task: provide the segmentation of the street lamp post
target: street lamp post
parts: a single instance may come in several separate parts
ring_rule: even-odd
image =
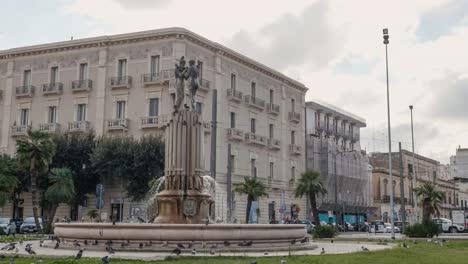
[[[391,144],[391,135],[390,112],[390,107],[389,84],[388,61],[388,49],[387,47],[389,43],[389,37],[388,30],[386,27],[383,31],[383,37],[385,46],[386,64],[386,73],[387,95],[387,103],[388,125],[388,137],[389,151],[388,155],[389,169],[389,176],[391,184],[390,202],[391,218],[391,235],[392,239],[395,239],[394,226],[394,189],[393,178],[392,167]]]
[[[414,139],[413,120],[413,105],[411,105],[409,106],[411,117],[411,127],[412,147],[412,161],[413,165],[412,172],[412,190],[413,204],[412,204],[414,212],[416,213],[417,202],[417,198],[414,188],[416,188],[417,180],[416,178],[417,176],[416,170],[417,166],[415,162],[415,158]]]

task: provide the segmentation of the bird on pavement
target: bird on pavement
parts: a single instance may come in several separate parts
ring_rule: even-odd
[[[80,247],[81,246],[79,242],[76,240],[75,241],[74,239],[73,244],[75,247]]]
[[[325,254],[325,249],[323,247],[320,253],[321,254]]]
[[[54,245],[54,249],[58,249],[60,244],[58,243],[60,242],[56,242],[55,247]]]
[[[297,244],[296,243],[296,239],[294,239],[291,241],[291,245]]]
[[[265,251],[264,254],[264,256],[268,256],[269,254],[269,253]]]
[[[409,245],[405,242],[403,242],[402,247],[405,248],[409,248]]]
[[[214,249],[211,249],[210,251],[210,255],[215,255],[216,253]]]
[[[36,252],[31,248],[33,247],[27,247],[26,246],[25,251],[31,255],[36,255]]]
[[[83,255],[84,249],[80,249],[76,256],[75,257],[76,261],[77,260],[81,259],[82,255]]]
[[[361,246],[362,251],[366,251],[365,252],[369,251],[369,249],[363,246]]]
[[[177,243],[177,247],[180,248],[185,249],[185,246],[183,244],[179,243]]]
[[[102,264],[109,264],[110,261],[110,257],[109,256],[105,256],[100,260],[102,260]]]
[[[143,247],[143,243],[139,243],[139,248],[142,249]]]
[[[299,242],[302,244],[309,242],[309,237],[305,237]]]
[[[41,239],[39,243],[39,246],[42,247],[43,247],[44,240]]]
[[[191,253],[192,255],[196,255],[197,252],[196,249],[192,249]]]
[[[115,254],[115,250],[109,245],[107,246],[106,247],[106,251],[110,254]]]
[[[178,247],[176,247],[172,252],[173,254],[180,255],[182,252],[180,248]]]

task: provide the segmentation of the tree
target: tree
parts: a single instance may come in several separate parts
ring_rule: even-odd
[[[268,197],[268,194],[267,194],[265,185],[261,182],[255,177],[244,177],[244,182],[235,185],[234,191],[240,194],[246,194],[247,196],[246,222],[247,223],[249,222],[250,214],[252,203],[252,201],[255,201],[259,198],[264,196]]]
[[[306,170],[301,176],[296,187],[296,194],[295,192],[296,197],[302,198],[304,195],[308,197],[311,204],[311,207],[314,218],[314,221],[317,226],[320,226],[320,221],[317,206],[317,200],[316,200],[318,193],[323,195],[327,193],[326,189],[324,188],[323,184],[320,179],[320,175],[317,171]]]
[[[69,203],[73,198],[75,194],[75,190],[73,182],[72,173],[70,169],[66,168],[52,168],[48,176],[49,186],[44,194],[43,204],[44,212],[44,216],[47,220],[44,225],[44,231],[48,233],[52,231],[51,227],[55,216],[56,211],[60,203]]]
[[[37,130],[28,130],[26,137],[18,139],[16,143],[17,156],[20,166],[27,170],[29,174],[31,182],[31,197],[33,208],[33,214],[36,224],[37,230],[41,230],[40,224],[38,218],[38,177],[45,174],[48,170],[50,164],[55,153],[55,146],[50,135],[48,133]]]
[[[421,198],[421,202],[423,210],[423,224],[431,224],[431,215],[435,214],[438,215],[440,214],[439,208],[444,198],[444,193],[436,189],[435,185],[431,183],[424,183],[423,185],[414,189],[417,196]]]
[[[19,172],[17,165],[16,160],[15,160],[9,156],[5,155],[1,155],[0,158],[0,207],[5,206],[7,202],[12,195],[19,184],[20,183],[17,177]]]
[[[96,144],[96,138],[94,132],[87,132],[85,133],[58,133],[53,136],[53,140],[56,145],[56,153],[50,166],[56,168],[69,168],[71,171],[75,188],[75,195],[70,203],[72,209],[71,214],[72,220],[77,220],[79,206],[84,204],[87,198],[87,194],[95,192],[96,185],[99,181],[99,178],[93,170],[90,156],[91,156]]]

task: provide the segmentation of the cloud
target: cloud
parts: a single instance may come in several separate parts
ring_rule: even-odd
[[[468,0],[452,0],[430,10],[422,16],[420,22],[416,31],[416,36],[422,41],[434,41],[443,35],[451,33],[455,27],[465,22],[468,15]]]
[[[468,76],[455,73],[448,73],[445,78],[435,80],[430,82],[430,88],[433,92],[432,103],[432,114],[435,116],[452,120],[461,120],[465,121],[468,120],[468,105],[467,101],[468,95]]]
[[[152,8],[165,7],[172,1],[170,0],[114,0],[125,8],[134,9],[145,9]]]
[[[335,73],[341,74],[362,75],[369,74],[373,68],[377,63],[377,58],[369,59],[359,54],[351,54],[344,57],[334,66]]]
[[[234,35],[230,42],[230,46],[266,64],[281,70],[296,65],[300,65],[308,63],[317,68],[325,67],[337,56],[342,49],[343,45],[343,32],[332,26],[329,22],[329,6],[328,1],[320,0],[304,9],[302,13],[298,15],[287,14],[282,16],[275,21],[264,26],[255,32],[241,31]]]

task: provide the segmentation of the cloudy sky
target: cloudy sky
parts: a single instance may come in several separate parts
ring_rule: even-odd
[[[362,146],[369,151],[386,151],[387,147],[385,65],[385,51],[382,42],[382,28],[388,27],[390,34],[389,55],[393,149],[397,148],[396,141],[402,141],[404,148],[411,149],[409,104],[414,104],[416,149],[418,153],[446,162],[457,146],[468,147],[468,57],[466,50],[468,46],[468,0],[291,0],[287,1],[257,0],[238,0],[234,1],[214,0],[185,1],[176,0],[0,0],[2,14],[0,21],[4,25],[0,30],[0,49],[65,40],[71,37],[77,38],[170,27],[184,27],[212,40],[223,44],[272,67],[306,84],[309,88],[307,99],[319,98],[363,117],[367,120],[368,127],[362,131]]]

